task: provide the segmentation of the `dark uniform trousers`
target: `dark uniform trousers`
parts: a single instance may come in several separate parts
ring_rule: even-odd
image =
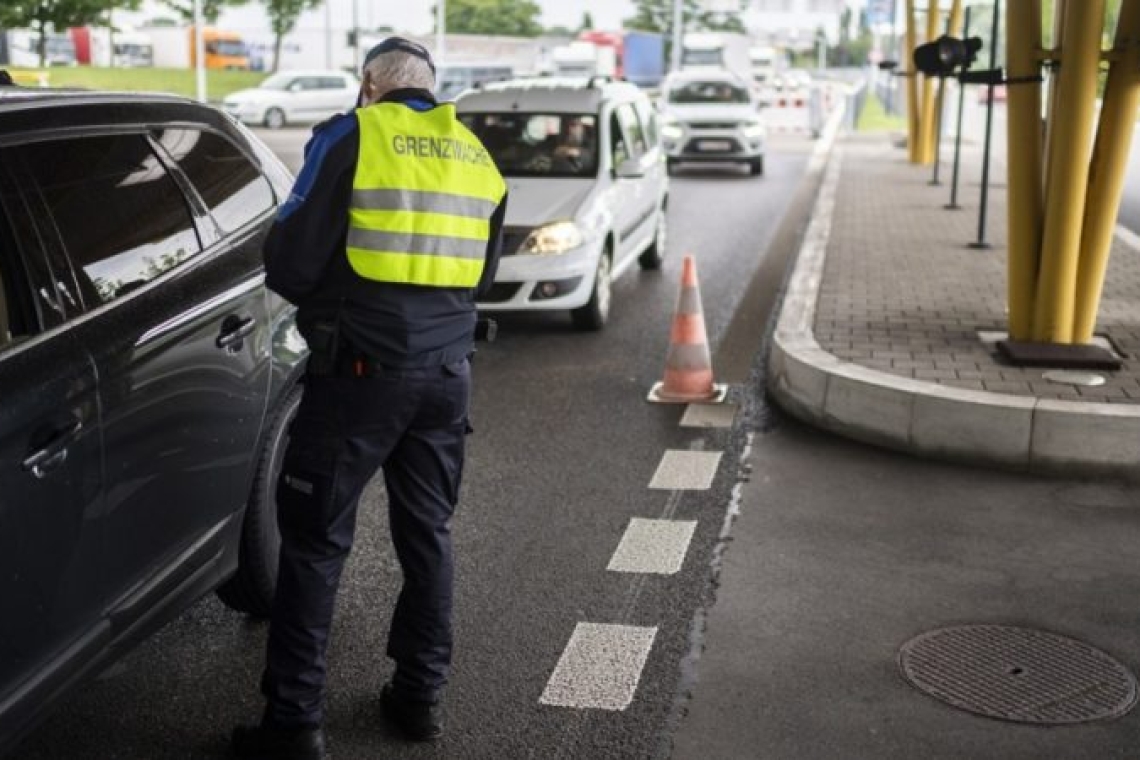
[[[450,522],[457,501],[462,472],[470,390],[470,365],[466,361],[421,370],[370,368],[362,378],[349,371],[308,378],[297,416],[293,423],[276,494],[282,549],[262,687],[267,702],[266,721],[281,726],[317,725],[322,722],[326,671],[326,654],[336,594],[344,563],[352,547],[359,497],[376,470],[382,466],[387,490],[391,536],[403,573],[403,584],[392,617],[387,652],[396,664],[393,685],[407,698],[436,701],[449,673],[452,645],[451,623],[453,568]]]

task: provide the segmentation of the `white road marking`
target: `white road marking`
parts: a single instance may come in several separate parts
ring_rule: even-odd
[[[680,426],[685,427],[708,428],[731,428],[733,423],[737,405],[731,404],[689,404],[680,421]]]
[[[657,627],[642,627],[608,624],[578,623],[539,701],[547,705],[586,709],[599,709],[617,711],[625,710],[631,703],[657,631]]]
[[[651,573],[669,575],[677,573],[681,568],[696,527],[697,521],[679,521],[632,518],[607,568],[610,572]]]
[[[706,490],[711,487],[721,456],[721,452],[707,452],[672,450],[667,450],[649,484],[650,489],[679,490]]]

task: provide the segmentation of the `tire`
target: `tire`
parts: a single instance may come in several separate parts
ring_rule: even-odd
[[[295,416],[301,400],[302,388],[298,385],[286,395],[267,431],[259,458],[250,497],[243,520],[239,549],[239,566],[236,574],[218,588],[217,595],[224,604],[232,609],[258,617],[266,617],[270,614],[276,583],[280,542],[277,520],[276,499],[276,485],[288,439],[288,426]]]
[[[264,125],[270,129],[279,129],[285,126],[286,122],[285,112],[281,109],[276,107],[271,107],[266,112],[264,119]]]
[[[638,261],[643,270],[657,270],[661,268],[665,258],[667,247],[667,202],[663,199],[658,215],[657,225],[653,242],[640,255]]]
[[[572,324],[576,329],[586,331],[597,331],[603,328],[608,319],[612,298],[611,260],[609,251],[605,249],[599,257],[598,266],[595,274],[593,290],[589,301],[582,307],[571,311]]]
[[[762,156],[761,158],[752,160],[749,165],[750,174],[754,176],[761,176],[764,172],[764,160]]]

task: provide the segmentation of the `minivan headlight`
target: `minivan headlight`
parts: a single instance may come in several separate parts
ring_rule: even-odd
[[[577,224],[571,221],[562,221],[541,226],[532,230],[518,251],[522,254],[543,255],[551,255],[562,254],[580,246],[585,238]]]
[[[669,140],[678,140],[682,138],[683,134],[683,130],[679,123],[674,119],[670,118],[664,118],[661,122],[660,131],[662,138]]]

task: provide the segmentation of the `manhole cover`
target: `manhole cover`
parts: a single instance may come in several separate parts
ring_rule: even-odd
[[[971,625],[936,630],[920,635],[903,645],[898,658],[905,678],[919,690],[961,709],[998,719],[1039,724],[1068,724],[1118,717],[1131,710],[1137,699],[1137,684],[1131,673],[1109,655],[1081,642],[1044,631],[996,625]]]

